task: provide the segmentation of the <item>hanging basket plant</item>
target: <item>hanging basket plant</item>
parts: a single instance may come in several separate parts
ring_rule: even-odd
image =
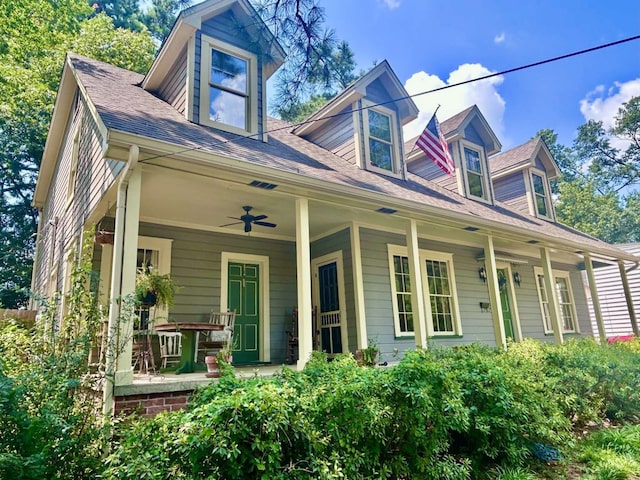
[[[137,300],[144,306],[164,306],[169,307],[173,306],[175,295],[179,288],[175,283],[169,274],[160,274],[152,272],[139,271],[136,277],[136,283],[135,292]]]
[[[114,232],[110,232],[101,230],[100,231],[96,231],[95,236],[95,243],[100,245],[109,244],[114,244]]]

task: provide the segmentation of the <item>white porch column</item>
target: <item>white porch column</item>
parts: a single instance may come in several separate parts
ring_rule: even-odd
[[[597,288],[591,256],[589,253],[585,253],[584,256],[585,265],[594,312],[596,319],[600,342],[602,344],[606,344],[606,334]]]
[[[362,349],[367,347],[367,334],[364,292],[362,266],[360,235],[359,225],[354,222],[351,225],[350,232],[352,256],[353,281],[354,289],[355,313],[357,344],[357,349]]]
[[[105,384],[103,394],[103,412],[106,416],[111,414],[113,406],[113,385],[130,384],[134,380],[131,365],[132,339],[132,325],[121,325],[120,319],[127,313],[123,309],[122,299],[127,291],[122,289],[123,283],[125,243],[130,243],[129,234],[125,228],[135,220],[136,250],[134,254],[134,265],[133,282],[135,286],[135,257],[137,253],[137,240],[140,198],[141,172],[137,165],[139,153],[139,147],[133,144],[130,148],[128,163],[123,172],[118,188],[116,207],[113,254],[111,274],[111,285],[109,297],[110,302],[105,361],[106,365],[105,377]],[[127,354],[126,361],[122,358]]]
[[[499,286],[497,272],[497,267],[493,242],[492,236],[488,234],[485,238],[484,252],[485,260],[485,266],[488,285],[489,298],[493,323],[496,346],[506,350],[506,335],[504,327],[504,321],[499,290]]]
[[[310,242],[309,231],[309,212],[308,199],[304,198],[296,198],[296,249],[297,271],[298,324],[299,344],[299,357],[297,365],[298,370],[302,370],[309,359],[312,351],[313,345],[312,307],[311,290]]]
[[[618,264],[626,301],[628,311],[632,328],[635,336],[638,337],[639,333],[638,324],[630,288],[626,270],[625,264],[623,260],[618,260]]]
[[[124,238],[122,256],[122,274],[120,296],[124,298],[135,293],[135,280],[136,276],[140,204],[141,190],[141,167],[136,167],[132,172],[127,189],[126,209],[124,223]],[[121,322],[119,326],[119,337],[121,345],[121,351],[117,361],[117,368],[115,380],[116,385],[132,383],[133,373],[131,364],[132,360],[133,322]],[[125,305],[132,309],[133,305]]]
[[[541,258],[544,276],[544,283],[547,296],[549,312],[554,335],[555,342],[559,344],[563,343],[563,326],[561,319],[558,300],[558,296],[556,290],[555,278],[553,272],[549,253],[546,247],[540,248]]]
[[[427,343],[428,329],[427,322],[431,323],[430,303],[429,310],[425,309],[424,293],[421,274],[419,250],[416,221],[412,219],[409,222],[406,234],[411,286],[411,301],[413,316],[416,347],[427,348]]]

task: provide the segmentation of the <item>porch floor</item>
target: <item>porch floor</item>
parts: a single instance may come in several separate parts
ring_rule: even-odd
[[[207,378],[204,372],[199,372],[177,375],[173,372],[154,374],[134,373],[133,384],[115,386],[114,394],[117,396],[123,396],[142,395],[154,393],[182,391],[190,391],[218,380],[214,378]],[[295,369],[295,365],[277,365],[244,366],[233,367],[236,378],[250,378],[256,376],[265,377],[269,377],[280,371],[284,368]]]

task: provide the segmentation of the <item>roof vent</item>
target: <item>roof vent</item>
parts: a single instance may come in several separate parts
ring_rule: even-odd
[[[463,228],[464,230],[472,232],[480,230],[479,229],[478,227],[468,226]]]
[[[254,180],[248,184],[251,186],[268,190],[272,190],[276,188],[277,186],[276,184],[255,180]]]
[[[540,242],[536,240],[530,240],[526,243],[533,244],[537,244]]]
[[[393,214],[397,212],[397,211],[398,210],[385,207],[382,207],[376,210],[376,211],[381,213],[388,214]]]

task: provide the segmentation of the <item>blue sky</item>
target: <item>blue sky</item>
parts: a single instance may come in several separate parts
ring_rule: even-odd
[[[640,5],[636,1],[516,0],[485,1],[475,0],[319,0],[325,9],[327,27],[335,30],[336,38],[347,41],[355,53],[359,68],[369,69],[375,61],[387,60],[410,93],[425,91],[445,84],[500,71],[640,34]],[[568,145],[572,143],[577,127],[589,119],[602,120],[609,125],[621,103],[640,94],[640,39],[632,42],[573,58],[416,98],[422,116],[405,131],[405,139],[423,129],[435,107],[441,105],[438,116],[441,121],[474,103],[478,105],[506,149],[524,143],[542,128],[553,128],[559,135],[559,142]]]

